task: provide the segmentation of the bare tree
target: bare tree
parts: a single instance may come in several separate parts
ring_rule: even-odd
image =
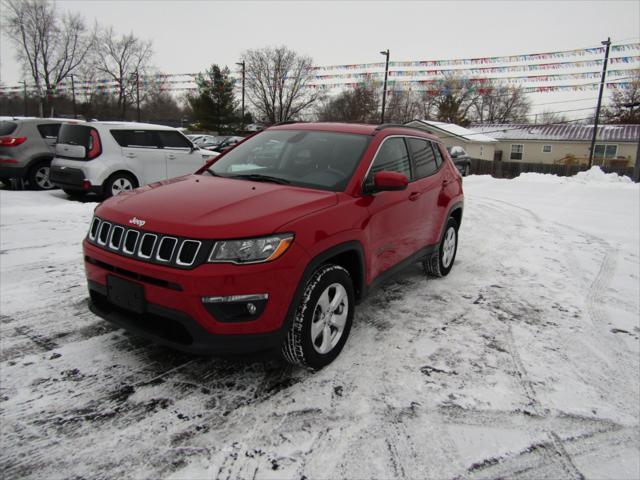
[[[423,106],[421,97],[419,96],[417,92],[409,91],[389,91],[390,95],[388,97],[388,102],[385,116],[389,123],[395,123],[402,124],[417,118],[419,117]]]
[[[622,124],[640,124],[640,73],[636,73],[630,82],[628,87],[623,89],[613,91],[609,107],[605,108],[602,115],[607,123]]]
[[[259,117],[268,124],[289,121],[296,118],[306,109],[312,105],[321,97],[321,93],[316,89],[307,88],[312,77],[312,59],[307,56],[302,56],[284,46],[275,48],[271,47],[244,51],[242,58],[246,63],[246,92],[248,100],[254,107]]]
[[[364,122],[365,123],[373,122],[377,123],[379,117],[378,108],[380,100],[378,90],[372,83],[364,83],[351,90],[344,90],[334,97],[326,100],[318,109],[317,114],[318,121]]]
[[[151,41],[145,41],[137,37],[132,33],[118,36],[110,26],[101,32],[98,38],[96,53],[96,70],[101,73],[115,85],[115,94],[120,115],[123,120],[126,116],[127,106],[137,101],[136,83],[149,71],[151,58],[153,53]],[[140,94],[140,102],[144,101],[147,93],[143,82]]]
[[[550,110],[545,110],[540,113],[535,115],[534,120],[536,124],[545,124],[562,123],[567,122],[568,118],[564,115]]]
[[[448,76],[437,82],[427,91],[423,95],[420,108],[424,118],[429,118],[441,121],[465,126],[470,123],[471,112],[479,97],[478,87],[474,84],[464,77],[454,76]]]
[[[529,101],[521,87],[494,83],[486,86],[482,85],[478,88],[479,95],[473,106],[473,120],[478,123],[497,123],[495,124],[526,122],[531,106]]]
[[[26,73],[32,77],[40,103],[40,114],[54,115],[54,95],[58,86],[83,62],[94,43],[96,33],[88,30],[82,17],[76,14],[65,13],[62,17],[51,2],[40,0],[3,0],[2,5],[6,11],[4,25],[5,33],[17,46],[17,59],[21,62]]]

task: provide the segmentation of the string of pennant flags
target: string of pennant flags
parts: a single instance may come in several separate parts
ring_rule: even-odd
[[[594,67],[603,65],[602,59],[538,63],[518,65],[474,66],[482,64],[536,61],[598,54],[603,52],[604,47],[590,48],[521,55],[448,60],[431,60],[412,62],[390,62],[389,76],[388,86],[390,91],[404,91],[408,90],[425,91],[433,90],[442,79],[449,74],[465,73],[465,81],[480,88],[485,84],[496,82],[511,84],[523,84],[596,79],[601,75],[600,71],[535,75],[528,75],[532,71],[543,71]],[[384,67],[384,63],[314,67],[314,73],[304,88],[326,90],[354,87],[366,82],[378,83],[384,75],[384,71],[355,71]],[[153,85],[161,91],[188,92],[196,91],[195,81],[199,73],[155,73],[139,76],[139,82],[143,88]],[[74,85],[76,93],[83,94],[111,95],[122,86],[112,79],[77,80]],[[37,90],[36,85],[0,86],[0,96],[21,96],[25,90],[33,92]],[[621,67],[640,65],[640,55],[616,56],[609,59],[609,63]],[[590,84],[526,87],[525,91],[537,92],[564,91],[575,87],[574,91]],[[608,78],[626,79],[630,75],[640,73],[640,69],[620,68],[607,71]],[[71,81],[63,81],[51,90],[53,95],[71,93],[72,87]],[[613,52],[625,52],[640,49],[640,42],[611,46]],[[437,66],[460,66],[471,65],[471,67],[451,69],[427,68]],[[630,83],[617,81],[616,86],[607,88],[624,88]],[[323,74],[324,71],[333,71],[338,73]],[[505,74],[514,73],[518,75],[499,76]],[[565,90],[553,90],[553,88],[565,88]],[[499,74],[490,77],[485,74]]]

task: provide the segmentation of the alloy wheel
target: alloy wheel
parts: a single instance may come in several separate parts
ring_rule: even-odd
[[[315,307],[310,330],[311,334],[311,339],[314,349],[321,354],[327,354],[337,345],[342,336],[346,322],[349,310],[349,301],[347,292],[343,285],[339,283],[333,283],[326,288],[319,297]]]

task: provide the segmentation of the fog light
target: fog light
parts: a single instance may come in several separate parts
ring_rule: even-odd
[[[249,294],[247,295],[215,296],[209,297],[202,297],[202,302],[205,309],[212,315],[215,320],[222,322],[235,322],[252,321],[258,319],[265,309],[268,301],[269,294]]]

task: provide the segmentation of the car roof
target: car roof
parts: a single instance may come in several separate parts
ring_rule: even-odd
[[[354,123],[324,122],[307,123],[302,122],[298,123],[290,123],[272,126],[267,130],[298,130],[321,131],[356,134],[367,135],[375,135],[379,132],[384,131],[390,134],[405,135],[410,135],[424,137],[436,141],[440,141],[437,137],[417,128],[400,125],[385,124],[379,125],[374,124]]]
[[[116,121],[100,121],[96,122],[89,122],[93,126],[99,126],[103,125],[109,127],[119,127],[125,129],[129,129],[136,130],[140,129],[151,130],[166,130],[175,131],[176,129],[172,127],[162,125],[143,123],[134,122]]]

